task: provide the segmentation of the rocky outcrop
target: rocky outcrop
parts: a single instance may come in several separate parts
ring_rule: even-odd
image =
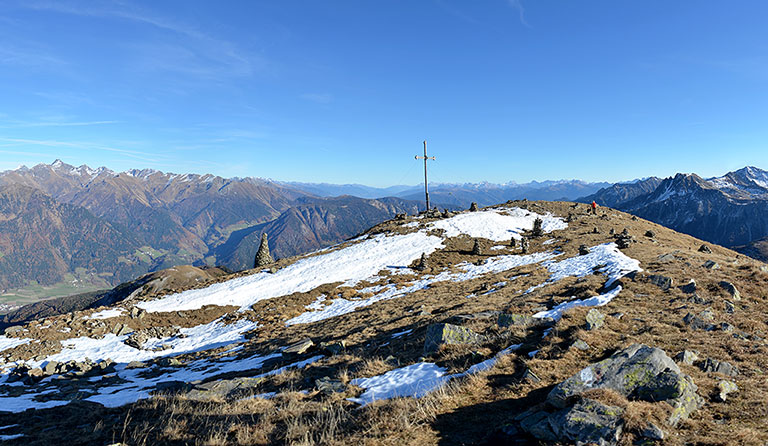
[[[679,368],[663,350],[635,343],[600,362],[592,364],[553,388],[545,399],[549,409],[530,411],[519,418],[521,427],[535,438],[546,441],[563,441],[590,444],[613,445],[619,442],[623,426],[622,409],[604,404],[581,395],[590,390],[603,389],[612,391],[627,399],[645,401],[653,403],[663,402],[672,406],[672,413],[667,421],[669,425],[674,426],[698,409],[703,402],[691,377],[681,372]]]
[[[445,323],[430,325],[427,330],[424,346],[424,354],[430,354],[436,352],[444,345],[478,344],[484,342],[486,338],[466,328],[450,324]]]

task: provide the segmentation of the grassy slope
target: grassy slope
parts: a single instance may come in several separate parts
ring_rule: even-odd
[[[327,375],[347,382],[353,378],[371,376],[420,360],[426,327],[433,322],[457,321],[456,316],[492,310],[532,314],[536,309],[575,296],[586,297],[595,294],[605,280],[600,276],[566,279],[524,295],[522,291],[545,280],[547,272],[534,265],[462,282],[446,282],[392,301],[381,302],[346,315],[311,324],[286,327],[284,321],[300,313],[321,294],[360,297],[358,290],[327,285],[311,291],[263,301],[252,308],[261,325],[241,354],[265,353],[309,336],[317,343],[344,339],[349,345],[343,355],[328,357],[303,370],[287,372],[266,380],[258,392],[277,391],[275,399],[201,403],[174,396],[158,397],[118,409],[105,409],[85,403],[36,412],[34,423],[25,415],[0,415],[0,425],[19,423],[24,418],[25,445],[35,438],[43,445],[65,432],[83,442],[124,441],[129,444],[275,444],[458,445],[479,443],[518,413],[543,400],[551,387],[585,366],[637,341],[665,349],[671,356],[683,349],[699,350],[701,356],[730,361],[742,371],[735,380],[742,390],[721,404],[710,400],[718,378],[689,365],[680,367],[693,377],[708,404],[675,430],[668,429],[668,444],[764,444],[768,439],[764,423],[768,412],[768,349],[761,337],[767,333],[768,295],[766,265],[715,245],[711,255],[698,252],[701,241],[613,210],[602,210],[605,216],[586,216],[586,206],[574,210],[569,203],[516,203],[537,212],[552,211],[559,215],[578,214],[567,230],[555,233],[556,243],[543,247],[546,236],[531,242],[532,253],[559,247],[569,256],[576,255],[580,243],[590,246],[612,240],[607,231],[627,229],[639,241],[623,252],[640,261],[644,271],[634,281],[623,279],[625,290],[602,311],[607,314],[623,312],[621,319],[607,317],[606,326],[596,331],[583,330],[585,309],[572,310],[559,322],[550,336],[542,339],[540,330],[507,330],[496,327],[493,319],[477,319],[461,323],[475,331],[498,335],[497,340],[479,347],[446,349],[428,359],[453,371],[461,371],[512,343],[525,343],[519,355],[509,355],[489,371],[454,383],[425,398],[380,401],[361,410],[344,399],[360,392],[355,387],[329,397],[314,391],[314,380]],[[435,271],[466,261],[473,262],[513,250],[489,251],[492,241],[482,241],[483,255],[471,256],[472,239],[456,238],[428,259]],[[731,333],[694,331],[681,322],[685,314],[712,308],[717,323],[726,322],[754,337],[750,340],[736,339]],[[733,315],[725,313],[725,292],[716,284],[723,279],[735,283],[743,295]],[[654,415],[647,405],[618,401],[628,406],[631,424]],[[704,304],[693,303],[677,286],[696,278]],[[663,274],[673,278],[676,286],[665,292],[647,281],[648,274]],[[504,279],[509,285],[494,293],[471,299],[466,297]],[[585,352],[567,348],[578,338],[593,347]],[[721,268],[709,271],[701,266],[707,259],[718,262]],[[535,383],[522,378],[528,368],[542,380]],[[394,223],[384,223],[373,231],[394,229]],[[414,276],[396,276],[394,280],[407,284]],[[412,329],[411,334],[394,339],[391,334]],[[533,360],[524,354],[535,349],[540,351]],[[654,238],[643,236],[649,229],[657,233]],[[673,254],[674,259],[659,260],[663,254]]]

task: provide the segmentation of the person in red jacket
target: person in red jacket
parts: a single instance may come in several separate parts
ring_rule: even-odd
[[[594,200],[591,204],[591,209],[593,214],[596,215],[597,204]]]

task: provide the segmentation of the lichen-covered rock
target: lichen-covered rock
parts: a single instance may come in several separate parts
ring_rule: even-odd
[[[605,315],[598,310],[594,308],[589,310],[585,318],[586,322],[586,326],[587,330],[592,330],[601,328],[604,324],[605,319]]]
[[[558,384],[547,396],[547,402],[554,407],[565,408],[571,399],[590,389],[601,388],[612,390],[625,397],[653,401],[665,401],[674,407],[673,413],[669,421],[673,425],[699,408],[702,402],[701,397],[696,393],[698,389],[691,378],[681,372],[679,368],[663,350],[639,344],[634,344],[606,359],[585,368],[575,375]]]
[[[548,421],[555,435],[561,440],[573,441],[577,444],[596,444],[601,446],[616,445],[620,438],[623,428],[623,422],[622,417],[623,409],[613,406],[609,406],[593,400],[585,398],[569,408],[555,413],[550,416]]]
[[[739,391],[737,384],[733,382],[728,380],[722,380],[718,382],[717,387],[718,392],[717,397],[718,401],[725,402],[728,394]]]
[[[193,389],[189,390],[185,395],[186,398],[198,401],[205,401],[215,399],[234,399],[251,396],[264,381],[264,378],[238,377],[238,378],[218,380],[196,385]]]
[[[589,350],[590,348],[589,344],[584,341],[579,339],[580,340],[577,340],[571,344],[571,348],[574,348],[583,351]]]
[[[443,323],[430,325],[427,330],[424,347],[424,353],[428,354],[436,352],[443,345],[479,344],[485,341],[485,337],[478,334],[466,328],[450,324]]]

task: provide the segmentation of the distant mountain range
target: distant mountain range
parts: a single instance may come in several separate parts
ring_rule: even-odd
[[[108,288],[150,272],[182,264],[201,266],[222,265],[236,271],[251,267],[261,233],[268,234],[273,255],[279,257],[293,256],[337,243],[399,213],[414,214],[423,209],[423,186],[395,186],[382,189],[364,186],[281,182],[255,178],[223,178],[215,175],[175,174],[148,169],[117,172],[104,168],[76,167],[58,161],[0,172],[0,302],[12,302],[22,294],[32,301],[37,297],[73,294]],[[482,206],[516,199],[596,201],[602,205],[618,208],[686,233],[757,256],[768,251],[768,243],[752,244],[768,237],[768,172],[750,166],[717,178],[703,179],[691,173],[664,179],[652,177],[628,183],[589,183],[576,180],[497,184],[430,184],[430,199],[440,208],[466,208],[473,201]]]
[[[599,204],[616,208],[705,240],[728,247],[737,249],[746,254],[765,259],[765,243],[759,241],[768,236],[768,172],[755,167],[746,167],[719,177],[705,179],[695,174],[679,174],[665,179],[651,178],[631,184],[618,184],[602,189],[594,194],[578,199],[583,202],[595,201]]]
[[[584,195],[591,194],[611,184],[606,182],[590,183],[578,180],[561,180],[555,181],[532,182],[519,184],[515,183],[498,184],[490,183],[469,183],[461,184],[439,183],[430,183],[430,198],[432,202],[464,208],[475,202],[482,206],[497,204],[501,202],[526,198],[532,200],[573,200]],[[339,185],[320,183],[280,183],[318,196],[329,197],[344,195],[351,195],[366,198],[396,197],[419,201],[424,200],[424,192],[423,185],[413,186],[395,186],[384,188],[377,188],[355,184]]]
[[[418,211],[419,203],[401,199],[373,200],[351,197],[330,200],[272,181],[253,178],[224,178],[211,175],[173,174],[150,170],[134,170],[117,173],[105,168],[76,167],[57,161],[48,165],[44,164],[0,173],[0,292],[32,285],[62,285],[61,295],[113,286],[142,274],[181,264],[212,265],[225,263],[237,269],[249,268],[258,245],[254,241],[263,231],[269,234],[274,252],[280,256],[293,255],[340,241],[398,213]]]

